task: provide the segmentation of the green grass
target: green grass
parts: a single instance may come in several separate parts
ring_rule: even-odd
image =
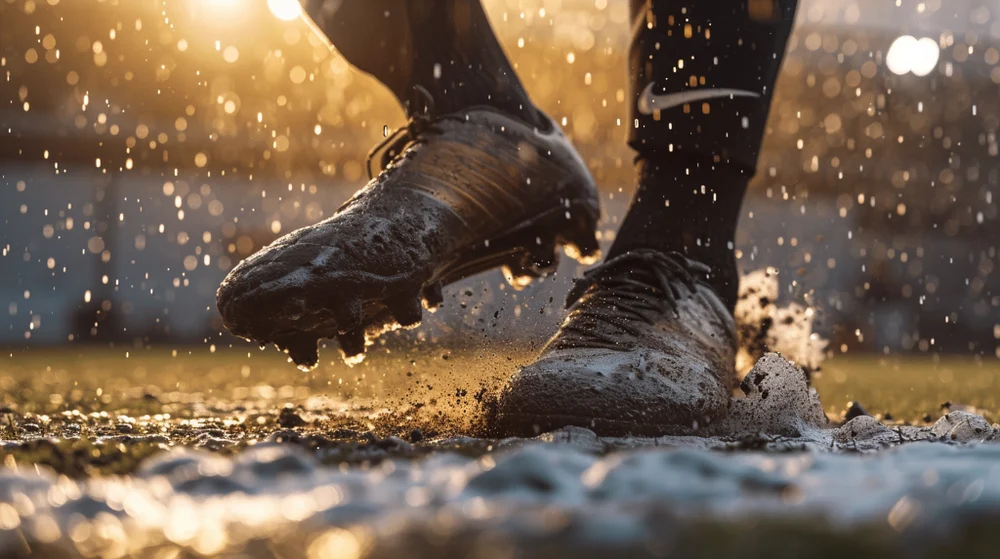
[[[828,414],[837,414],[852,401],[858,401],[872,414],[890,414],[896,420],[918,422],[929,416],[936,420],[942,413],[942,404],[965,405],[974,407],[994,422],[1000,418],[1000,362],[994,359],[980,360],[956,356],[898,357],[859,356],[834,358],[824,363],[822,372],[813,383],[820,395]]]

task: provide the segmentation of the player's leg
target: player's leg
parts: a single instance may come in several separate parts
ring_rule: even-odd
[[[479,0],[436,0],[432,2],[417,0],[309,0],[306,5],[307,12],[345,58],[357,68],[374,76],[393,92],[410,115],[425,111],[428,95],[433,100],[435,112],[443,114],[474,106],[491,106],[536,125],[541,125],[545,119],[534,107],[493,32]]]
[[[639,247],[678,252],[712,267],[712,284],[730,308],[734,306],[739,283],[734,254],[735,233],[747,184],[753,177],[777,77],[794,16],[797,0],[632,0],[636,29],[630,51],[631,117],[629,144],[637,152],[636,169],[638,189],[609,256],[614,256]]]
[[[510,281],[517,286],[554,268],[557,245],[571,245],[577,257],[596,257],[597,246],[594,231],[599,213],[596,190],[586,167],[557,125],[533,106],[496,39],[478,0],[311,0],[306,10],[350,62],[376,77],[393,92],[405,108],[411,121],[371,152],[369,164],[374,179],[328,219],[288,234],[239,264],[219,287],[218,304],[225,326],[236,335],[261,343],[274,343],[303,368],[317,364],[320,338],[336,338],[346,357],[362,356],[370,339],[397,325],[414,326],[422,319],[422,306],[433,307],[442,302],[441,286],[459,278],[502,265]]]
[[[566,425],[580,425],[604,434],[684,432],[726,415],[735,378],[733,371],[737,340],[732,313],[738,284],[732,243],[745,189],[754,171],[776,76],[793,21],[795,0],[652,0],[632,3],[636,16],[630,63],[633,102],[630,144],[636,151],[637,193],[605,263],[587,273],[570,295],[571,312],[536,362],[513,376],[501,392],[496,425],[501,434],[529,434]]]

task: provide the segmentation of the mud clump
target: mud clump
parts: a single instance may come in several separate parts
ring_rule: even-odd
[[[280,411],[278,418],[278,424],[284,428],[291,428],[300,427],[306,425],[307,423],[296,411],[296,410],[290,407],[285,407]]]
[[[827,426],[829,421],[822,409],[822,405],[815,390],[809,386],[802,371],[778,354],[771,353],[762,357],[742,381],[741,389],[746,397],[733,399],[728,418],[710,428],[709,433],[726,436],[740,436],[753,433],[763,433],[767,435],[798,438]]]

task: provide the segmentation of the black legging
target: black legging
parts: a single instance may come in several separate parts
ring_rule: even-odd
[[[493,106],[530,122],[539,123],[538,114],[498,42],[479,0],[308,0],[306,10],[339,51],[352,65],[376,78],[391,90],[409,115],[425,110],[426,98],[416,88],[423,88],[433,100],[436,113],[445,113],[476,105]]]

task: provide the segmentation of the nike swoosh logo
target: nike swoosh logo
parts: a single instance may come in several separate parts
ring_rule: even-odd
[[[760,94],[755,92],[737,89],[719,88],[702,88],[673,93],[654,95],[653,90],[654,83],[650,82],[639,97],[637,104],[638,111],[644,115],[651,115],[656,109],[660,111],[679,106],[705,100],[722,98],[745,97],[759,98]]]

